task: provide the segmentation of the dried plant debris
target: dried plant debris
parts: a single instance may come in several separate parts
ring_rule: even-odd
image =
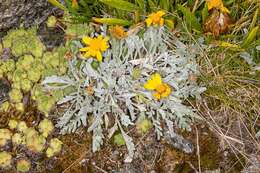
[[[129,154],[125,161],[128,162],[132,159],[135,148],[132,138],[125,132],[124,128],[135,124],[138,117],[143,116],[150,120],[155,128],[158,139],[163,135],[163,123],[168,127],[164,129],[174,135],[174,125],[184,129],[190,130],[190,125],[193,119],[197,117],[192,108],[183,103],[190,95],[199,98],[201,93],[206,90],[204,87],[198,86],[195,82],[190,80],[190,75],[198,75],[199,71],[196,62],[196,54],[199,53],[195,45],[187,46],[177,39],[163,27],[157,28],[151,27],[141,33],[134,34],[124,39],[119,40],[114,38],[110,38],[110,47],[108,50],[103,39],[104,47],[98,48],[94,46],[96,42],[89,37],[83,38],[84,43],[89,46],[84,49],[88,56],[85,57],[78,53],[74,55],[76,57],[69,62],[69,74],[62,77],[54,76],[47,77],[42,83],[46,90],[58,90],[73,87],[75,90],[66,96],[57,103],[63,106],[64,111],[57,124],[60,129],[62,134],[75,132],[81,126],[88,126],[88,131],[93,133],[93,151],[99,150],[103,142],[103,128],[108,126],[111,121],[114,123],[108,130],[111,138],[114,132],[120,131],[126,143]],[[79,49],[83,47],[79,41],[74,40],[74,43]],[[95,59],[89,58],[89,54],[97,55],[99,58]],[[103,60],[102,62],[98,51],[103,52]],[[106,28],[103,28],[102,34],[106,37]],[[160,94],[160,98],[156,97],[154,93]],[[154,88],[154,92],[148,89]],[[148,87],[143,87],[146,83]],[[109,115],[113,115],[112,119]]]

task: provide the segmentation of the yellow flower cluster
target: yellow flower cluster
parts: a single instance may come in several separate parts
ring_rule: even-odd
[[[88,46],[80,49],[81,52],[86,52],[82,55],[86,58],[90,58],[91,57],[96,58],[100,63],[102,60],[102,53],[106,51],[109,47],[108,42],[109,38],[107,37],[103,38],[102,34],[97,37],[93,38],[87,37],[83,37],[82,42]]]
[[[109,47],[108,40],[110,39],[107,37],[104,38],[102,35],[97,36],[99,37],[92,38],[87,36],[82,38],[83,43],[87,46],[80,49],[81,52],[84,52],[83,56],[86,58],[95,58],[100,62],[102,62],[102,53],[106,51]],[[145,21],[148,27],[152,25],[156,26],[155,27],[159,26],[163,26],[164,22],[164,18],[162,17],[166,14],[164,11],[160,10],[160,11],[153,13],[151,13]],[[110,30],[109,30],[112,36],[118,39],[122,39],[128,36],[127,32],[126,32],[122,26],[118,26],[118,25],[111,27]]]
[[[152,25],[150,24],[152,24],[157,27],[159,24],[159,26],[163,26],[164,22],[163,16],[166,14],[164,11],[159,11],[155,13],[151,13],[145,21],[148,27]]]
[[[207,6],[209,11],[210,10],[214,8],[219,9],[221,12],[226,13],[230,13],[230,12],[224,5],[222,1],[223,0],[206,0]]]
[[[127,33],[122,26],[119,26],[118,25],[111,27],[109,30],[111,35],[116,38],[118,39],[122,39],[127,37],[128,34]]]
[[[153,74],[149,80],[144,84],[144,87],[145,89],[154,91],[153,95],[156,100],[161,100],[159,99],[165,98],[169,96],[171,92],[171,89],[169,85],[165,83],[163,83],[161,77],[159,73],[154,73],[156,74]]]

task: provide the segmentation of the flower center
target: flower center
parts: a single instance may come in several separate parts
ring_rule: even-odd
[[[100,51],[102,42],[102,40],[99,40],[95,38],[96,39],[91,40],[90,46],[89,44],[90,49]]]
[[[159,85],[156,89],[157,92],[161,94],[165,92],[167,88],[166,84],[163,84]]]

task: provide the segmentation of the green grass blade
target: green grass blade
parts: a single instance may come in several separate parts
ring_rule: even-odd
[[[165,10],[168,11],[169,11],[170,4],[169,0],[161,0],[160,3],[160,7]]]
[[[128,20],[125,20],[117,18],[93,18],[93,21],[99,23],[110,25],[115,25],[128,26],[132,24],[133,23]]]
[[[181,11],[186,21],[187,25],[187,26],[190,31],[193,30],[201,31],[201,26],[196,17],[188,8],[184,7],[181,5],[177,5],[177,9]]]
[[[63,10],[66,10],[66,7],[61,4],[58,0],[48,0],[48,2],[57,7]]]
[[[122,10],[132,12],[139,10],[139,7],[134,4],[127,1],[121,0],[98,0],[101,2],[112,7]]]
[[[258,29],[259,31],[259,26],[257,26],[253,28],[247,35],[247,36],[243,42],[241,46],[241,47],[246,48],[253,42],[257,35]]]

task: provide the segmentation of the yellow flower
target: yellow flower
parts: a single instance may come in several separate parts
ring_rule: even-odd
[[[72,0],[72,8],[76,9],[80,8],[79,7],[77,0]]]
[[[151,80],[150,78],[144,85],[144,88],[148,90],[152,90],[154,91],[153,96],[155,99],[160,100],[161,98],[165,98],[169,96],[171,92],[171,89],[169,85],[165,83],[163,83],[161,78],[160,74],[156,73],[151,76]]]
[[[97,59],[97,60],[101,62],[102,60],[102,53],[108,49],[109,47],[108,42],[109,38],[108,37],[104,38],[103,37],[102,35],[97,36],[99,37],[93,38],[87,37],[83,37],[82,41],[88,46],[80,49],[81,52],[85,52],[84,57],[88,58],[92,57]]]
[[[159,26],[157,25],[163,26],[164,22],[164,19],[161,17],[164,16],[166,13],[163,11],[158,11],[158,12],[150,14],[146,20],[145,21],[148,27],[151,26],[152,23],[154,26]]]
[[[127,32],[125,32],[124,28],[121,26],[116,25],[116,26],[111,27],[110,30],[109,30],[112,36],[118,39],[122,39],[127,37],[128,33],[127,35]]]
[[[221,12],[226,13],[230,13],[230,12],[224,5],[222,1],[223,0],[206,0],[207,6],[209,11],[210,10],[214,8],[219,9]]]

